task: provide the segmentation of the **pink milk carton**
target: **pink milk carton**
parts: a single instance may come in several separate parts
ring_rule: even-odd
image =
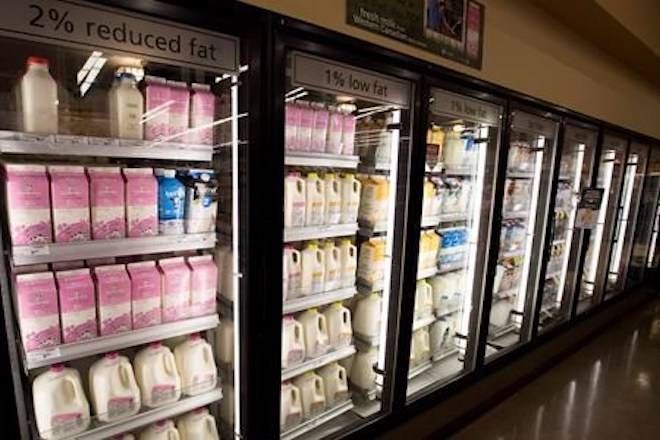
[[[175,258],[160,259],[158,263],[161,274],[161,294],[162,302],[163,322],[170,322],[188,318],[191,301],[191,287],[190,283],[191,277],[191,270],[186,264],[183,257],[173,257]]]
[[[153,76],[145,76],[145,100],[144,131],[144,138],[147,140],[160,140],[168,136],[168,132],[170,108],[172,104],[170,97],[170,89],[167,85],[167,79]]]
[[[51,190],[53,225],[56,242],[66,242],[90,240],[89,184],[84,168],[80,166],[49,166],[48,170],[51,178]]]
[[[123,172],[126,184],[126,213],[127,231],[128,237],[136,237],[153,236],[158,234],[158,184],[153,172],[153,168],[123,168]]]
[[[342,129],[344,120],[342,114],[338,111],[337,107],[331,106],[329,109],[329,117],[325,152],[332,154],[340,154],[342,149]]]
[[[145,262],[128,263],[127,268],[131,283],[131,298],[132,306],[133,328],[137,329],[161,324],[162,320],[161,315],[161,275],[157,268],[154,261],[143,261]]]
[[[192,83],[191,88],[192,92],[190,100],[190,126],[192,130],[187,133],[186,137],[186,141],[193,144],[208,145],[213,145],[213,124],[215,117],[215,96],[211,91],[210,86],[206,84]]]
[[[305,151],[311,151],[312,134],[314,123],[314,110],[310,103],[306,102],[299,102],[300,122],[297,131],[297,137],[298,149]]]
[[[216,294],[218,274],[217,266],[213,260],[213,255],[204,255],[200,256],[188,257],[187,261],[191,271],[191,316],[202,316],[215,313],[216,309]]]
[[[19,324],[24,349],[29,352],[61,344],[60,322],[56,287],[52,271],[40,273],[16,275],[16,294]]]
[[[5,164],[6,180],[7,209],[11,239],[14,246],[34,245],[52,242],[52,231],[50,207],[49,185],[45,167],[40,165]]]
[[[355,116],[353,116],[350,112],[346,112],[343,116],[342,131],[342,154],[347,155],[355,155],[354,149],[355,151],[354,144],[355,140],[356,122]]]
[[[123,264],[115,264],[117,265],[99,266],[94,268],[98,302],[98,310],[100,334],[103,336],[115,334],[131,330],[131,285],[129,277]]]
[[[183,142],[183,133],[188,130],[190,113],[190,92],[185,82],[168,80],[167,85],[169,88],[169,94],[171,103],[169,115],[168,138],[175,142]]]
[[[329,118],[329,112],[322,103],[316,103],[313,105],[314,111],[314,119],[311,143],[310,149],[314,152],[318,152],[322,153],[325,152]]]
[[[119,167],[89,167],[88,169],[90,188],[92,231],[93,240],[122,238],[126,236],[124,192],[124,182],[121,175]]]
[[[292,102],[285,103],[285,149],[288,151],[300,150],[298,143],[297,136],[297,131],[300,124],[300,106]]]
[[[94,287],[89,268],[64,271],[56,272],[56,276],[59,293],[61,320],[63,339],[65,343],[77,342],[97,337],[97,326]]]

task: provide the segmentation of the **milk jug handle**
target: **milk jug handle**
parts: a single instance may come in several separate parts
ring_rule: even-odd
[[[214,417],[209,414],[207,414],[204,419],[205,419],[205,423],[209,432],[213,433],[213,438],[216,439],[218,438],[217,433],[217,429]]]
[[[70,385],[72,392],[74,398],[79,405],[82,405],[82,401],[79,394],[77,387],[77,383],[73,378],[69,377],[64,377],[65,381]]]
[[[173,428],[174,429],[169,430],[167,436],[168,436],[168,440],[180,440],[180,438],[179,434],[177,430]]]
[[[213,354],[212,349],[210,345],[204,345],[203,350],[204,355],[204,359],[207,364],[213,361]]]
[[[128,366],[124,364],[120,364],[119,367],[121,380],[124,386],[128,387],[130,384],[130,377],[129,373]]]
[[[173,355],[170,353],[166,353],[164,360],[165,366],[166,371],[170,374],[176,373],[176,370],[174,362]]]

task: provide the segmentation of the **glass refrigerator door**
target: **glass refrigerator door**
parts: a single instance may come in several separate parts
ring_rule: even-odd
[[[598,303],[602,292],[602,275],[605,271],[601,269],[607,266],[609,239],[615,219],[615,211],[614,207],[618,206],[618,196],[623,174],[627,144],[625,140],[607,134],[603,140],[603,144],[599,160],[596,187],[604,189],[596,225],[591,231],[583,269],[577,313],[581,313]]]
[[[555,147],[555,138],[558,124],[554,121],[515,110],[512,116],[507,157],[502,208],[502,223],[497,263],[494,276],[486,353],[487,360],[507,351],[513,346],[528,341],[531,336],[531,323],[539,277],[540,263],[548,217],[547,213]]]
[[[597,135],[597,131],[591,131],[567,124],[564,134],[564,139],[561,154],[554,208],[554,215],[551,228],[550,247],[547,257],[545,277],[542,284],[540,312],[539,317],[539,332],[543,332],[554,325],[569,318],[573,295],[575,290],[577,273],[575,269],[579,255],[579,245],[582,240],[582,231],[575,227],[578,200],[582,190],[590,185],[593,156]]]
[[[622,291],[625,285],[635,231],[637,217],[644,181],[645,172],[648,159],[648,146],[633,142],[630,147],[625,167],[623,188],[617,212],[617,218],[610,259],[606,287],[606,299]]]
[[[422,219],[419,250],[409,370],[408,396],[430,391],[432,387],[456,378],[474,369],[478,318],[484,285],[487,247],[483,246],[489,239],[495,171],[499,142],[502,108],[496,105],[438,89],[432,89],[428,116],[426,170],[424,181]]]
[[[285,104],[285,177],[283,279],[281,404],[281,437],[289,439],[307,434],[317,436],[327,435],[387,409],[382,405],[383,385],[392,367],[385,364],[386,352],[395,348],[388,345],[388,316],[400,265],[394,261],[395,219],[401,216],[398,210],[405,202],[398,172],[406,167],[409,138],[411,83],[309,54],[289,51]]]

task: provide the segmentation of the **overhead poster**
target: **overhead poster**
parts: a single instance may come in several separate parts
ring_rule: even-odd
[[[480,70],[482,63],[484,5],[471,0],[347,0],[347,23],[364,29],[394,38]]]

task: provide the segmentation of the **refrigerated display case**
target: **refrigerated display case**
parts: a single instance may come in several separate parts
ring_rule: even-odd
[[[499,105],[434,87],[430,91],[422,208],[417,274],[409,365],[407,394],[410,400],[475,369],[479,314],[483,297],[488,247],[482,244],[489,243],[497,161],[503,108]]]
[[[308,436],[317,437],[331,434],[389,410],[383,403],[392,376],[390,331],[392,303],[397,300],[400,265],[397,256],[402,237],[395,232],[395,223],[401,229],[408,160],[413,86],[411,82],[299,50],[289,50],[286,54],[284,189],[282,350],[281,367],[280,436],[286,439]]]
[[[182,431],[198,428],[228,437],[241,434],[241,291],[243,219],[240,145],[246,144],[246,67],[241,68],[238,37],[84,2],[41,2],[35,5],[14,1],[2,6],[13,21],[0,20],[2,50],[0,68],[0,154],[2,165],[2,299],[21,438],[60,438],[99,439],[151,430],[155,424]],[[35,13],[31,27],[19,20]],[[132,46],[116,40],[131,35]],[[218,307],[218,300],[233,307]]]
[[[633,241],[636,231],[638,211],[642,192],[648,159],[649,149],[647,145],[632,142],[629,149],[625,166],[623,187],[619,205],[617,209],[617,217],[610,258],[608,266],[608,272],[605,290],[605,297],[608,298],[624,290],[632,249]]]
[[[596,224],[591,230],[584,263],[577,309],[577,313],[582,313],[600,302],[603,296],[609,258],[609,251],[617,209],[619,205],[619,198],[628,144],[626,140],[611,134],[607,134],[603,137],[598,167],[598,173],[595,187],[604,189]]]
[[[594,129],[585,128],[569,121],[565,127],[557,180],[553,219],[550,228],[550,236],[549,247],[546,251],[546,264],[538,315],[538,332],[542,333],[557,324],[569,319],[574,296],[577,286],[578,266],[584,234],[583,230],[576,226],[577,204],[583,189],[589,187],[592,179],[594,156],[598,132]]]
[[[549,115],[545,117],[514,109],[511,116],[505,166],[503,170],[504,190],[501,209],[501,224],[499,244],[493,284],[485,356],[488,361],[530,340],[534,310],[541,273],[541,259],[550,216],[549,210],[552,179],[555,163],[558,122]]]

